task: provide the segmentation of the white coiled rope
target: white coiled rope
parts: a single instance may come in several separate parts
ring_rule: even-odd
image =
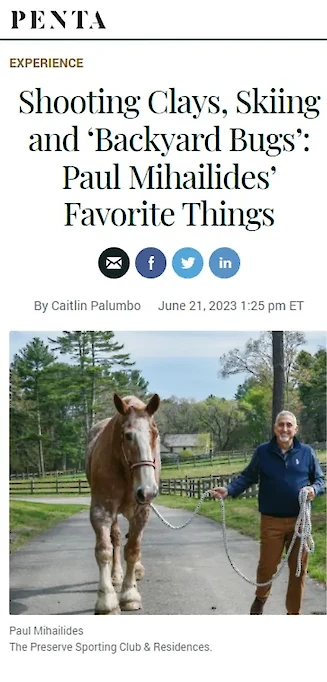
[[[256,587],[267,586],[271,584],[278,577],[289,558],[297,538],[300,538],[299,551],[298,550],[296,577],[300,577],[302,557],[304,551],[310,553],[314,553],[314,541],[311,532],[312,528],[311,521],[311,505],[307,498],[308,492],[304,487],[299,493],[299,498],[300,510],[295,525],[293,537],[286,554],[279,567],[270,580],[263,583],[256,583],[245,576],[241,572],[234,564],[230,555],[227,540],[226,528],[225,507],[223,499],[219,497],[222,515],[222,525],[224,546],[229,561],[235,572],[247,582]],[[184,523],[178,526],[174,526],[164,518],[151,502],[150,506],[163,523],[170,528],[174,530],[179,530],[185,528],[194,518],[202,505],[205,498],[210,496],[210,491],[203,493],[194,511],[188,520]]]

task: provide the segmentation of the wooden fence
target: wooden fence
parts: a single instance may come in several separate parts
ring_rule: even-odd
[[[75,494],[84,495],[89,494],[90,489],[86,478],[72,479],[65,481],[58,477],[52,481],[41,479],[10,480],[10,495],[22,495],[41,494],[45,495],[58,494],[64,495]],[[163,495],[168,494],[200,498],[202,494],[213,487],[222,486],[227,486],[237,473],[223,475],[196,477],[172,478],[160,480],[159,492]],[[258,485],[254,484],[240,496],[243,497],[257,497],[258,493]],[[327,466],[324,462],[321,467],[325,475]]]
[[[28,480],[10,480],[10,495],[49,495],[53,494],[66,495],[74,494],[85,495],[90,493],[90,489],[87,480],[83,478],[77,480],[65,481],[61,481],[59,477],[52,481],[32,478]],[[172,494],[185,495],[189,497],[200,497],[202,493],[216,486],[227,485],[235,475],[215,476],[195,478],[185,478],[181,479],[175,478],[160,481],[159,491],[161,495]],[[243,496],[252,497],[257,495],[256,486],[253,486],[253,490],[248,490]]]
[[[202,494],[214,487],[223,486],[227,486],[237,474],[232,474],[230,475],[224,475],[193,478],[188,478],[188,477],[181,479],[176,478],[172,479],[160,480],[159,493],[163,495],[185,495],[192,498],[200,498]],[[258,485],[254,484],[239,497],[257,497],[258,493]]]
[[[59,477],[52,481],[32,478],[31,479],[19,480],[10,480],[10,495],[20,495],[20,496],[36,494],[41,495],[47,495],[58,494],[62,495],[77,494],[82,495],[89,494],[90,492],[89,484],[85,478],[73,479],[66,481],[62,481]]]

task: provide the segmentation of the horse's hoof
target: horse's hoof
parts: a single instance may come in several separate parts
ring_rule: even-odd
[[[142,605],[141,602],[137,601],[131,601],[127,602],[121,603],[121,610],[124,611],[131,611],[138,610],[142,609]]]
[[[131,587],[122,592],[120,598],[120,606],[121,610],[126,611],[131,611],[138,610],[142,608],[141,601],[141,597],[136,587]]]
[[[119,615],[120,613],[121,612],[119,607],[111,611],[105,611],[95,610],[94,615]]]
[[[120,609],[118,599],[115,591],[110,593],[102,594],[98,594],[98,599],[95,606],[95,615],[115,615],[120,613]]]

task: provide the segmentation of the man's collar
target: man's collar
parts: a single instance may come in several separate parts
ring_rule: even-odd
[[[292,450],[296,450],[300,448],[300,442],[296,436],[294,436],[292,445],[288,448],[287,452],[291,451]],[[282,451],[277,441],[277,437],[274,435],[270,442],[272,446],[274,451],[281,452],[283,452]]]

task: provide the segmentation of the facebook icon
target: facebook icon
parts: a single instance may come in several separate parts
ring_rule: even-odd
[[[146,278],[156,278],[160,276],[164,271],[166,267],[166,257],[160,250],[156,248],[152,248],[148,247],[140,251],[137,256],[135,262],[136,268],[140,275]]]

